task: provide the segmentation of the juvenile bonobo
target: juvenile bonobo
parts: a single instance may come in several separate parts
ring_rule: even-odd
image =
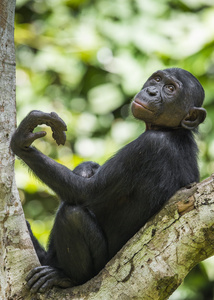
[[[31,146],[33,141],[44,136],[45,132],[32,133],[36,126],[43,123],[52,127],[53,136],[58,144],[65,142],[65,136],[66,124],[54,113],[49,114],[38,111],[32,111],[21,123],[12,138],[11,145],[13,152],[17,155],[32,169],[34,173],[58,195],[61,201],[50,236],[48,250],[40,259],[43,265],[32,270],[27,277],[28,284],[32,292],[43,292],[53,286],[66,287],[82,284],[98,273],[104,266],[117,252],[161,207],[178,189],[199,180],[199,173],[197,163],[197,146],[194,140],[193,131],[197,132],[197,127],[206,117],[206,110],[201,108],[204,97],[204,91],[198,80],[190,73],[182,69],[172,68],[155,72],[146,82],[141,90],[134,98],[131,105],[131,109],[134,117],[146,123],[146,131],[118,152],[102,166],[89,162],[78,167],[72,171],[43,154]],[[39,257],[41,248],[31,234]]]

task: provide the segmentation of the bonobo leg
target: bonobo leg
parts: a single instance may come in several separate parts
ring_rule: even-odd
[[[47,253],[44,249],[39,243],[33,234],[29,223],[30,222],[26,221],[29,233],[35,250],[37,254],[39,260],[42,265],[44,265],[46,262],[46,257]]]
[[[108,260],[108,256],[107,243],[102,231],[92,213],[86,209],[65,204],[62,204],[57,214],[51,234],[50,246],[50,250],[48,250],[49,266],[39,267],[32,270],[27,278],[28,284],[33,292],[44,292],[53,286],[67,287],[65,283],[70,281],[70,286],[81,284],[92,278],[94,276],[102,269]],[[55,253],[53,253],[53,244],[55,249]]]
[[[78,207],[74,207],[64,204],[57,214],[52,237],[56,246],[56,251],[59,265],[64,270],[65,274],[79,283],[83,283],[98,273],[104,266],[108,258],[107,251],[107,244],[102,231],[98,225],[95,218],[89,210]]]

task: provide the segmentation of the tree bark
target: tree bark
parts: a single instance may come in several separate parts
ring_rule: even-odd
[[[0,299],[26,299],[64,299],[123,299],[151,299],[160,300],[167,299],[180,284],[194,265],[214,254],[214,176],[204,181],[187,189],[181,190],[165,205],[163,209],[146,224],[120,251],[97,276],[82,286],[64,290],[55,288],[43,295],[32,295],[25,285],[25,277],[30,270],[39,264],[27,231],[25,220],[14,179],[14,157],[10,150],[9,145],[10,138],[15,126],[15,61],[13,35],[13,26],[15,6],[15,0],[0,0],[0,9],[1,13],[0,22],[1,43],[0,60],[0,184]]]
[[[14,24],[15,0],[0,0],[0,299],[23,299],[19,297],[22,293],[24,299],[31,299],[30,294],[28,297],[23,288],[26,271],[31,269],[32,266],[38,265],[38,261],[29,238],[19,197],[14,178],[14,157],[9,147],[11,134],[14,130],[15,126],[16,107],[15,106],[15,62],[14,39]]]

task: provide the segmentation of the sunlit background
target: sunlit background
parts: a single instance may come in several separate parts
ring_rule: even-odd
[[[144,125],[129,115],[129,104],[134,94],[138,92],[149,75],[158,69],[169,67],[181,67],[193,73],[204,86],[206,94],[205,107],[208,113],[207,119],[201,127],[198,139],[200,150],[200,162],[201,180],[214,173],[214,28],[214,0],[185,0],[181,1],[155,0],[35,0],[17,0],[15,34],[17,69],[17,115],[18,123],[30,110],[37,109],[47,112],[56,111],[68,125],[67,140],[65,146],[58,147],[52,139],[50,134],[46,137],[37,141],[36,146],[44,153],[71,168],[85,160],[93,160],[101,164],[121,147],[138,136],[144,129]],[[48,188],[33,177],[21,163],[16,161],[16,178],[27,219],[30,221],[33,231],[42,244],[46,245],[58,202],[57,198]],[[209,300],[214,299],[214,260],[212,258],[194,268],[181,287],[171,296],[170,300]]]

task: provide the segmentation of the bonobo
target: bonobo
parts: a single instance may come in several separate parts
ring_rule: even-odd
[[[197,127],[206,117],[206,110],[201,108],[204,97],[204,91],[200,83],[191,73],[179,68],[171,68],[156,72],[147,80],[142,89],[134,98],[131,105],[131,109],[134,117],[145,122],[147,130],[135,140],[127,145],[101,166],[92,162],[83,163],[72,171],[43,154],[31,145],[33,141],[44,136],[45,132],[32,132],[39,123],[49,125],[52,129],[54,138],[58,144],[64,144],[66,125],[54,112],[49,114],[38,111],[32,111],[21,123],[13,135],[11,145],[13,152],[21,158],[45,184],[49,186],[59,197],[61,201],[50,236],[49,244],[47,252],[42,249],[31,233],[31,237],[42,265],[32,270],[27,277],[28,284],[32,292],[44,292],[52,286],[67,287],[82,284],[97,274],[104,266],[117,252],[161,207],[178,189],[199,180],[199,173],[197,163],[197,146],[194,140],[193,132],[197,132]]]

